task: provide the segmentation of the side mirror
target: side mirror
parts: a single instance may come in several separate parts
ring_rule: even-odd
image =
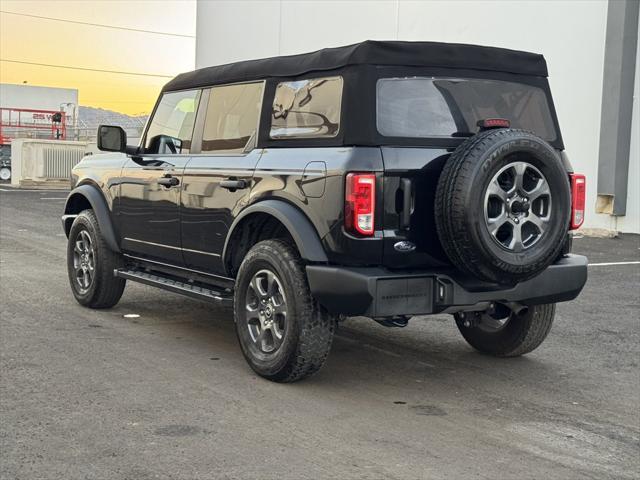
[[[98,126],[97,141],[97,148],[102,151],[119,152],[126,152],[127,135],[124,129],[118,126],[102,125]]]

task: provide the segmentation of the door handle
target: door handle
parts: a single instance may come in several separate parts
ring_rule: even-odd
[[[400,187],[402,191],[403,197],[403,208],[401,214],[400,224],[402,229],[409,229],[410,225],[412,210],[412,181],[407,178],[402,178],[400,182]]]
[[[168,175],[170,176],[165,176],[158,179],[158,184],[167,187],[171,187],[179,185],[180,182],[178,178]]]
[[[220,182],[220,186],[223,188],[233,191],[240,189],[244,189],[248,187],[248,183],[244,180],[240,180],[228,179]]]

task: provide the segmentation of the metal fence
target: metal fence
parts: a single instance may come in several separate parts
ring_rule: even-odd
[[[97,126],[87,127],[67,127],[67,139],[70,140],[91,142],[95,143],[97,136]],[[145,125],[138,127],[128,127],[124,128],[127,135],[127,138],[131,140],[128,144],[134,144],[133,141],[137,141],[141,136]]]

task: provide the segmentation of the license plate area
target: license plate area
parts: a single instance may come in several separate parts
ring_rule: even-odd
[[[376,303],[375,316],[411,315],[432,313],[433,309],[433,277],[419,277],[417,278],[379,279],[376,286]]]

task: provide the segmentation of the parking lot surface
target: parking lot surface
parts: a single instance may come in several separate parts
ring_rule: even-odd
[[[545,343],[529,356],[513,359],[497,359],[477,354],[464,342],[450,316],[417,317],[404,329],[386,329],[367,319],[349,319],[340,325],[328,362],[319,374],[298,384],[280,385],[256,377],[244,361],[236,341],[231,311],[129,282],[121,302],[112,310],[94,311],[79,306],[72,297],[66,277],[66,242],[59,220],[66,192],[56,191],[17,191],[0,188],[0,277],[2,302],[0,320],[0,479],[198,479],[221,478],[294,479],[426,478],[433,479],[628,479],[640,477],[640,349],[639,296],[640,264],[590,265],[588,285],[576,301],[559,305],[554,327]],[[639,236],[625,235],[618,239],[576,239],[573,251],[587,254],[594,263],[640,261]]]

